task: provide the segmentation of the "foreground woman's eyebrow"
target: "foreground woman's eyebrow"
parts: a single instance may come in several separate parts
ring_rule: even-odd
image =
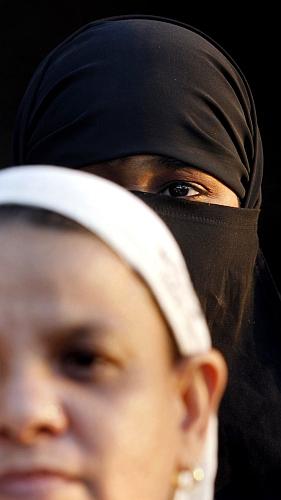
[[[80,342],[95,341],[104,342],[107,340],[113,341],[118,338],[119,343],[121,340],[121,335],[117,334],[123,330],[121,322],[117,322],[117,318],[108,317],[89,321],[76,321],[55,321],[51,319],[46,323],[40,325],[40,331],[38,336],[38,330],[35,326],[34,330],[36,338],[36,343],[43,343],[49,345],[55,344],[62,345],[66,342]],[[12,332],[7,326],[6,322],[1,324],[1,317],[0,320],[0,348],[9,343],[9,337]]]
[[[107,339],[118,335],[118,331],[122,330],[122,326],[121,321],[118,321],[112,317],[106,317],[108,318],[86,321],[67,321],[59,323],[55,322],[44,329],[43,336],[47,343],[48,342],[57,341],[55,342],[74,341],[78,340],[81,341]]]

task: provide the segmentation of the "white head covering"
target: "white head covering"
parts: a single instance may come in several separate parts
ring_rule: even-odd
[[[46,209],[62,215],[78,223],[91,231],[107,244],[136,271],[140,274],[154,295],[171,329],[180,352],[184,355],[191,355],[208,351],[211,345],[210,335],[181,253],[175,240],[162,220],[147,206],[135,196],[112,182],[84,172],[59,167],[35,166],[13,167],[0,171],[0,204],[15,204]],[[217,467],[217,419],[214,415],[210,420],[204,455],[200,464],[204,470],[205,478],[192,492],[174,495],[177,500],[212,500],[214,480]]]

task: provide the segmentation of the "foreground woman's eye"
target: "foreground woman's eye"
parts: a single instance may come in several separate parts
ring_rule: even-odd
[[[184,181],[174,181],[164,188],[161,192],[161,194],[162,194],[173,197],[191,197],[199,195],[203,193],[196,187],[189,183]]]
[[[74,349],[65,352],[61,354],[60,359],[60,365],[63,372],[68,376],[78,379],[86,379],[93,375],[93,372],[98,368],[107,364],[107,362],[105,358],[95,353],[90,350],[82,349]]]

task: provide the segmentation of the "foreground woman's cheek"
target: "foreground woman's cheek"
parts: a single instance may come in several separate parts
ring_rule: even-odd
[[[153,382],[148,376],[144,378],[135,372],[133,377],[120,379],[120,386],[112,391],[108,390],[98,395],[84,392],[84,398],[80,392],[80,397],[76,399],[72,392],[72,412],[71,417],[80,446],[84,449],[85,465],[90,488],[94,498],[101,500],[125,500],[129,499],[140,500],[165,500],[169,498],[176,459],[176,446],[175,429],[171,422],[173,422],[172,404],[168,404],[169,399],[165,394],[165,389],[162,384],[153,388]],[[154,373],[154,383],[158,374]]]

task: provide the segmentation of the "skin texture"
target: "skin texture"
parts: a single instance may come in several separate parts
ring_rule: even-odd
[[[92,165],[82,169],[95,174],[104,177],[130,190],[162,194],[168,196],[186,199],[189,201],[194,201],[235,207],[239,207],[239,201],[237,195],[229,188],[212,176],[191,166],[184,165],[176,160],[164,161],[161,157],[149,155],[137,155]]]
[[[0,500],[28,498],[34,500],[123,500],[127,498],[155,500],[167,500],[173,497],[173,475],[182,467],[195,467],[199,461],[209,416],[216,411],[225,383],[225,365],[220,355],[214,351],[186,360],[175,356],[169,331],[148,289],[127,265],[96,237],[82,233],[12,223],[1,225],[0,242]]]

